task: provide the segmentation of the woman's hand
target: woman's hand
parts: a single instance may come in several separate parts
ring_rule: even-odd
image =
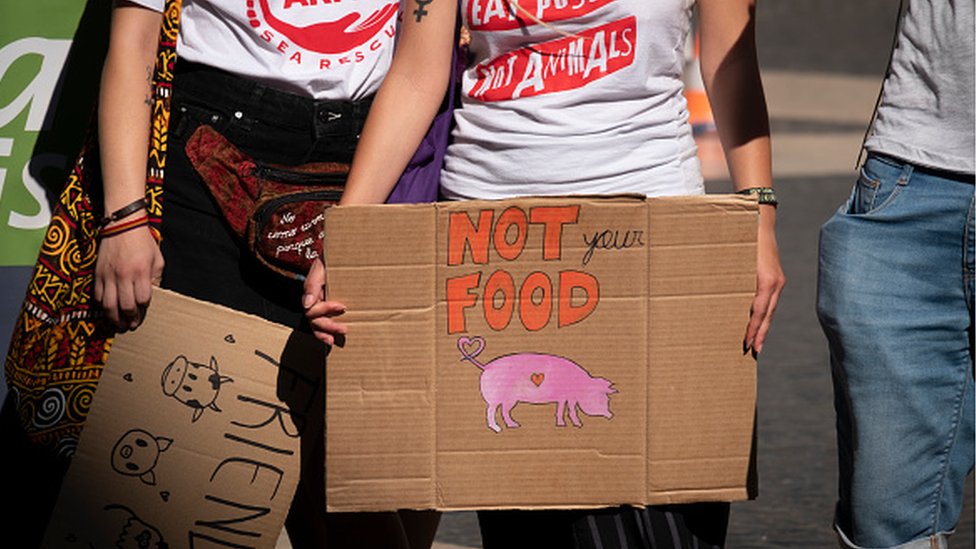
[[[751,307],[750,318],[743,341],[743,349],[757,354],[761,352],[781,293],[786,283],[786,279],[782,269],[774,230],[775,210],[773,206],[760,206],[760,225],[757,244],[757,277],[756,294]]]
[[[152,285],[158,284],[162,274],[164,261],[158,246],[148,228],[140,228],[103,239],[100,243],[96,263],[94,297],[103,307],[106,317],[121,331],[136,329],[142,322],[151,299]]]
[[[304,283],[304,293],[302,303],[307,317],[313,330],[315,337],[327,344],[343,347],[348,327],[334,319],[345,312],[345,306],[339,302],[331,301],[326,301],[326,275],[324,265],[320,259],[313,263]]]

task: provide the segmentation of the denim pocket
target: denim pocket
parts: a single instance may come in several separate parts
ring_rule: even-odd
[[[871,155],[862,167],[852,193],[848,206],[848,213],[854,215],[863,215],[876,213],[886,207],[896,198],[903,186],[903,169],[898,163]]]

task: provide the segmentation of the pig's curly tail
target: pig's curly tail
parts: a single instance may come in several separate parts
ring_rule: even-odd
[[[480,369],[484,370],[485,366],[475,359],[483,350],[485,346],[485,339],[479,336],[471,337],[462,336],[457,339],[457,346],[462,356],[461,361],[469,361]]]

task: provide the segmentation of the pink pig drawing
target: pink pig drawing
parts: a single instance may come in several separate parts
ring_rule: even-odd
[[[487,427],[496,432],[502,431],[495,418],[499,407],[505,424],[509,429],[521,426],[511,416],[512,409],[520,402],[535,404],[556,403],[556,426],[566,426],[564,416],[567,410],[572,424],[577,427],[582,427],[576,406],[585,414],[592,416],[601,416],[611,419],[613,415],[609,408],[609,395],[617,393],[610,380],[592,376],[579,365],[568,359],[554,355],[535,353],[522,353],[500,356],[484,365],[475,359],[484,350],[485,340],[481,337],[460,337],[456,343],[464,361],[469,361],[481,370],[480,389],[487,406]]]

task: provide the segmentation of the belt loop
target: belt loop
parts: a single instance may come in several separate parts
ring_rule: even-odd
[[[370,96],[354,102],[355,115],[354,120],[355,120],[354,129],[356,139],[358,140],[364,126],[374,97],[371,94]]]
[[[358,121],[364,120],[367,112],[365,108],[365,100],[354,101],[355,116]]]
[[[371,95],[363,100],[363,107],[364,111],[363,116],[364,120],[367,117],[374,99],[375,95]]]
[[[258,83],[254,83],[249,99],[248,106],[255,105],[259,105],[263,104],[263,100],[266,93],[267,88],[262,84]],[[254,114],[252,113],[245,113],[248,114]]]
[[[902,172],[898,179],[897,184],[901,186],[907,186],[915,170],[914,164],[905,160],[901,160],[902,166]]]

